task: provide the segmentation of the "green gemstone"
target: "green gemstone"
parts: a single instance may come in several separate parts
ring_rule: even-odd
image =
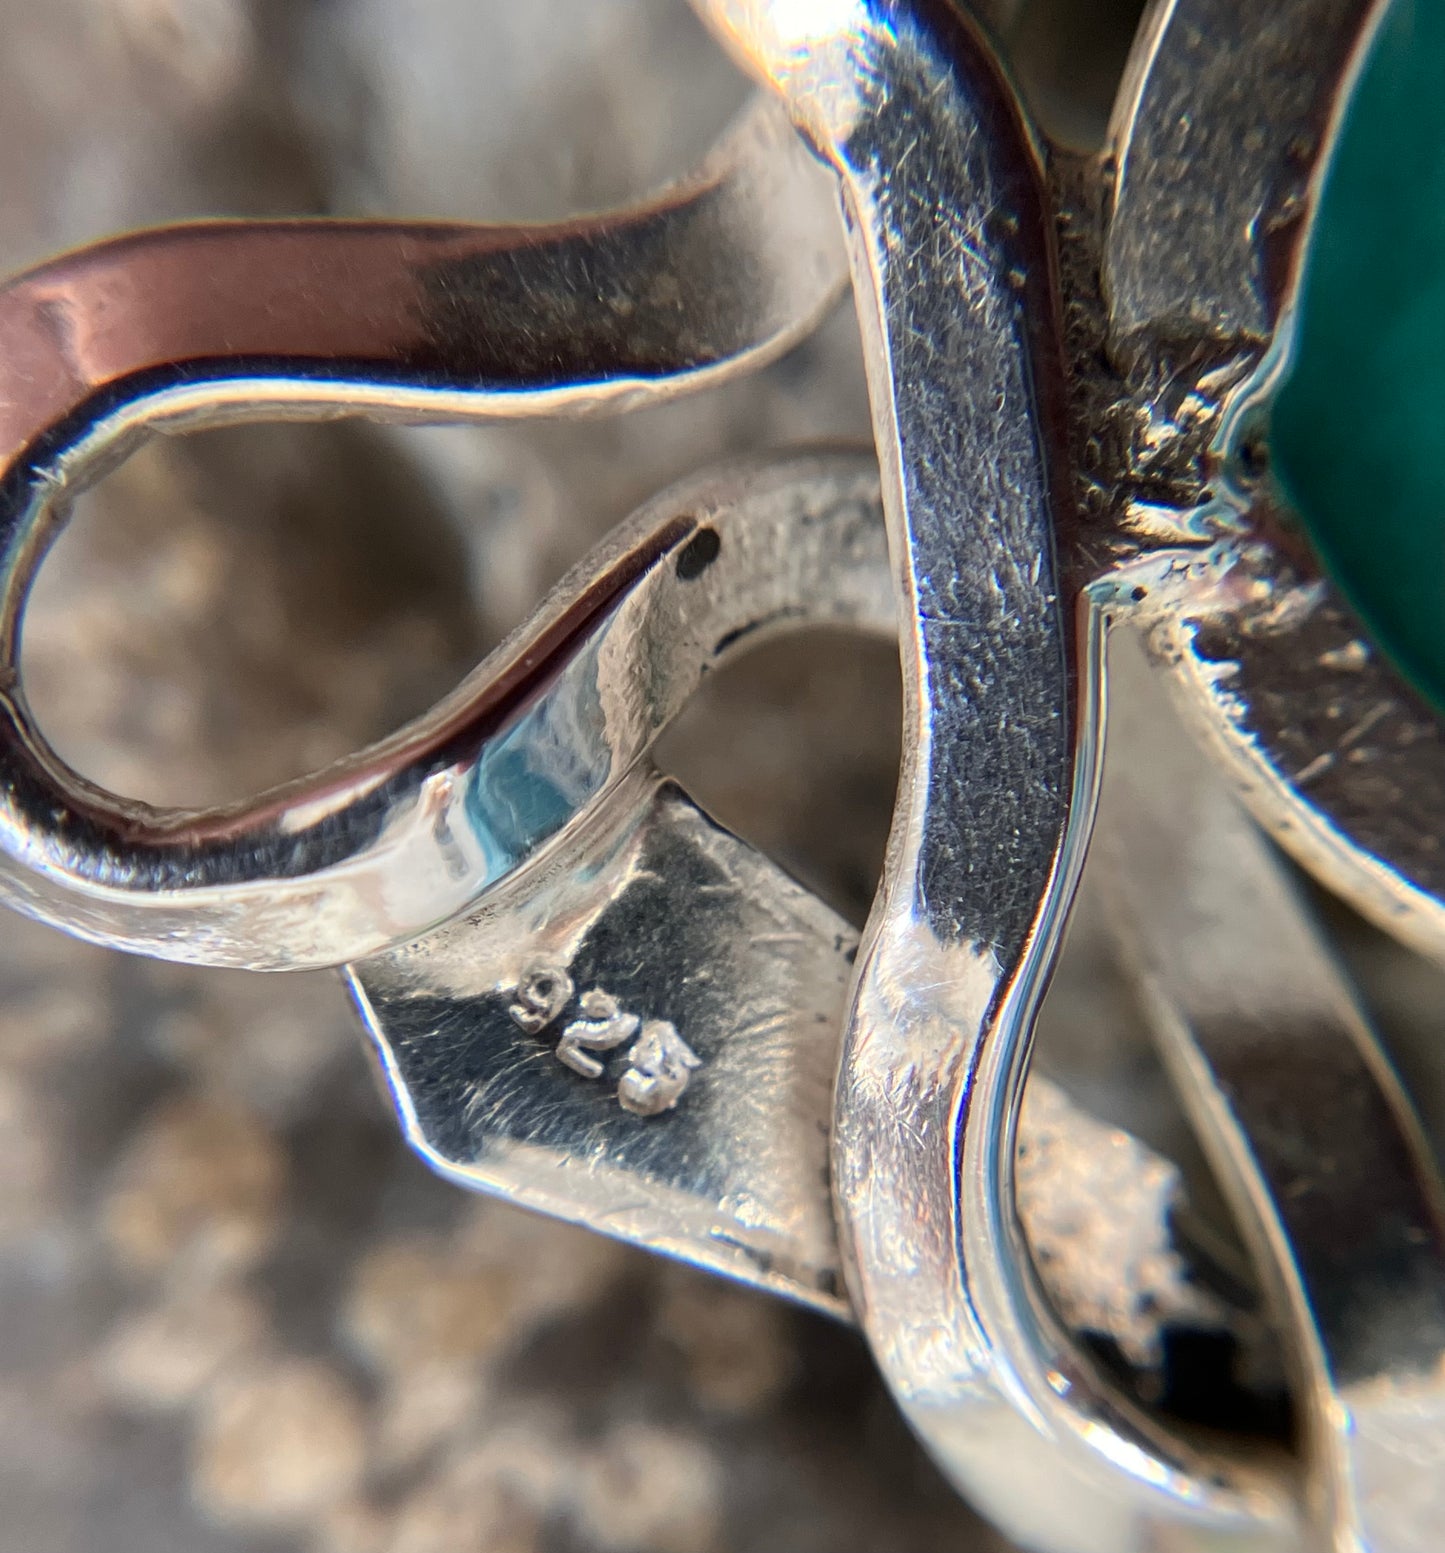
[[[1308,256],[1288,375],[1271,408],[1270,445],[1274,471],[1334,580],[1359,611],[1377,641],[1421,690],[1445,707],[1445,0],[1394,0],[1366,61],[1330,163]]]

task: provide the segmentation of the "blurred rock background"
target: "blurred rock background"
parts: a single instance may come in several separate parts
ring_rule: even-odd
[[[351,1010],[334,978],[201,972],[109,955],[7,915],[0,932],[0,1553],[728,1553],[877,1553],[1000,1548],[948,1491],[906,1434],[852,1334],[574,1231],[475,1200],[432,1178],[404,1150],[370,1081]],[[234,430],[155,442],[86,496],[42,573],[25,634],[25,674],[47,734],[75,767],[121,792],[162,802],[214,803],[313,769],[420,712],[479,658],[605,530],[673,478],[725,452],[869,433],[853,320],[848,310],[762,377],[646,415],[576,424],[401,432],[359,425]],[[629,199],[688,166],[741,102],[745,88],[677,0],[0,0],[0,263],[8,271],[123,227],[201,214],[399,214],[541,220]],[[669,760],[697,794],[858,920],[866,908],[891,802],[898,723],[896,664],[886,650],[822,640],[759,657],[722,679],[670,738]],[[1005,4],[993,15],[1042,118],[1067,139],[1096,140],[1136,5]],[[1129,1019],[1086,923],[1064,972],[1079,1085]],[[1149,1059],[1130,1047],[1122,1077],[1134,1116],[1168,1108]],[[1408,1013],[1435,984],[1398,994]]]

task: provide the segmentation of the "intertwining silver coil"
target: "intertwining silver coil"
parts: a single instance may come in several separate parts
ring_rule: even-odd
[[[1412,944],[1445,955],[1439,859],[1445,748],[1437,723],[1366,644],[1351,613],[1298,555],[1280,548],[1234,444],[1278,357],[1331,137],[1382,0],[1175,0],[1150,13],[1103,158],[1046,156],[987,44],[963,15],[934,0],[695,0],[703,17],[781,106],[754,106],[698,176],[640,209],[556,230],[299,223],[200,226],[125,238],[22,275],[0,293],[0,888],[17,907],[96,941],[169,958],[270,969],[344,963],[414,1145],[453,1177],[858,1318],[900,1403],[947,1473],[1012,1536],[1061,1553],[1160,1546],[1428,1548],[1438,1516],[1445,1263],[1440,1186],[1405,1100],[1278,865],[1151,700],[1163,678],[1260,818],[1321,878]],[[23,598],[69,496],[154,425],[355,412],[427,420],[623,409],[748,370],[809,330],[851,274],[866,349],[877,458],[808,455],[701,476],[622,529],[444,703],[402,733],[324,774],[228,811],[158,812],[99,791],[58,762],[25,707],[17,669]],[[1167,815],[1142,791],[1098,821],[1123,944],[1149,993],[1160,1043],[1276,1301],[1303,1421],[1302,1472],[1185,1437],[1119,1394],[1062,1331],[1042,1296],[1018,1227],[1012,1175],[1032,1030],[1095,821],[1110,682],[1120,690],[1108,734],[1133,759],[1178,767]],[[830,913],[651,771],[647,747],[708,671],[751,640],[818,621],[899,634],[907,709],[897,811],[883,881],[860,947]],[[1140,667],[1118,625],[1143,638],[1162,677]],[[831,1194],[820,1190],[821,1124],[831,1139]],[[1371,758],[1334,759],[1346,735]]]

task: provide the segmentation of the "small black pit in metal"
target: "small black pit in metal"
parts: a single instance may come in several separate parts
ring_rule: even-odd
[[[722,540],[716,530],[710,527],[702,527],[680,552],[676,559],[675,567],[678,578],[684,581],[696,580],[720,554]]]

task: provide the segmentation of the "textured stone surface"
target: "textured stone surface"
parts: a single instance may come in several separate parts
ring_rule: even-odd
[[[1343,132],[1330,164],[1310,248],[1290,371],[1272,409],[1271,448],[1278,473],[1327,565],[1384,646],[1437,703],[1445,703],[1445,352],[1445,33],[1445,9],[1433,0],[1393,0],[1349,104]]]

